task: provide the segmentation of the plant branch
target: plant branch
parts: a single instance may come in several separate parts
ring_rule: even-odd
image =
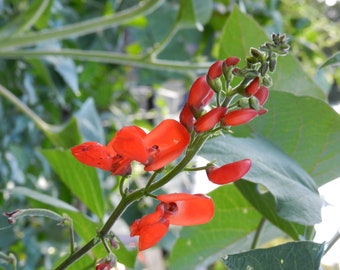
[[[37,32],[9,38],[4,40],[0,44],[0,49],[5,50],[13,50],[14,48],[26,46],[33,45],[37,43],[49,40],[59,40],[70,36],[75,37],[80,36],[91,33],[128,22],[140,16],[146,15],[150,13],[156,9],[162,4],[163,4],[164,0],[149,0],[147,1],[142,1],[137,5],[133,7],[114,14],[109,16],[104,16],[65,26],[58,29],[49,30]]]
[[[264,226],[266,219],[263,217],[262,217],[257,228],[251,245],[251,249],[255,249],[258,243],[260,235]]]

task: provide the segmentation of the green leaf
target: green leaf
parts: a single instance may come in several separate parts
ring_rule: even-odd
[[[264,193],[269,191],[275,198],[277,214],[284,219],[305,225],[313,225],[321,221],[321,215],[320,213],[322,202],[318,194],[317,187],[312,179],[298,164],[282,151],[267,140],[251,132],[245,127],[237,130],[231,135],[220,136],[208,141],[199,154],[210,161],[217,160],[219,165],[221,165],[246,158],[252,159],[252,167],[245,177],[246,180],[259,184],[258,189]]]
[[[105,145],[105,136],[102,124],[100,118],[96,109],[95,104],[93,98],[88,98],[83,104],[79,111],[75,115],[79,129],[83,137],[84,141],[95,141]]]
[[[301,242],[293,242],[266,249],[258,249],[242,253],[230,255],[223,259],[225,264],[229,270],[251,269],[262,270],[299,270],[303,269],[314,270],[318,270],[320,265],[321,258],[324,250],[324,246],[325,245],[306,241]]]
[[[203,25],[208,22],[212,14],[213,5],[212,0],[181,0],[180,9],[178,18],[178,22],[180,27],[187,28],[195,28],[195,27],[199,30],[203,30]]]
[[[203,225],[188,227],[184,227],[181,231],[180,236],[176,242],[174,247],[170,255],[170,270],[181,270],[194,269],[199,265],[201,266],[208,265],[216,260],[227,252],[234,250],[250,249],[252,238],[250,234],[255,230],[261,217],[258,213],[245,199],[237,190],[234,185],[225,185],[208,194],[213,198],[215,206],[215,213],[213,219],[208,223]],[[236,243],[238,243],[234,246],[229,246]]]
[[[250,55],[249,50],[252,47],[258,47],[269,39],[265,32],[257,22],[251,17],[241,12],[236,5],[230,16],[224,26],[219,45],[220,49],[219,54],[219,58],[225,58],[229,56],[237,56],[241,58],[241,62],[238,66],[245,66],[245,58]],[[272,89],[278,91],[290,92],[300,96],[304,95],[311,96],[322,99],[325,99],[325,95],[321,89],[313,81],[302,68],[300,64],[294,56],[290,54],[283,57],[279,57],[276,71],[272,74],[273,84]]]
[[[340,51],[336,53],[327,59],[320,67],[320,69],[324,68],[328,66],[335,66],[340,65]]]
[[[329,105],[317,99],[310,97],[297,97],[291,94],[274,91],[270,93],[269,99],[265,106],[268,109],[268,113],[254,120],[250,125],[255,132],[265,137],[282,149],[302,166],[313,178],[319,186],[320,186],[340,176],[340,115],[333,110]]]
[[[76,208],[71,205],[67,204],[67,203],[49,195],[35,191],[31,189],[24,187],[16,187],[8,191],[12,194],[18,194],[23,195],[30,198],[45,204],[55,207],[59,209],[71,211],[75,212],[79,212]]]
[[[61,181],[70,189],[72,193],[80,199],[90,210],[100,218],[102,218],[104,214],[104,201],[99,179],[95,169],[84,165],[74,158],[69,150],[51,149],[53,150],[41,150],[41,152],[44,156],[49,162],[54,171],[60,176]]]

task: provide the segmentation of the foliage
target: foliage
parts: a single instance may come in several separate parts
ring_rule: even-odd
[[[232,133],[212,139],[201,150],[199,155],[220,165],[247,157],[253,160],[252,170],[243,179],[234,184],[218,187],[209,193],[215,203],[215,214],[211,222],[200,226],[186,227],[167,236],[159,245],[165,252],[164,259],[170,269],[195,269],[199,266],[212,266],[222,257],[232,254],[224,263],[230,268],[254,252],[261,252],[265,265],[270,255],[292,263],[299,262],[308,252],[317,266],[323,254],[330,246],[313,243],[313,225],[319,222],[322,202],[318,195],[317,188],[337,177],[340,172],[340,117],[330,106],[328,100],[333,103],[340,75],[336,68],[339,62],[335,18],[330,19],[322,13],[331,14],[319,2],[314,5],[303,5],[294,1],[240,1],[239,6],[232,1],[179,0],[117,1],[32,1],[26,0],[3,4],[0,19],[0,70],[0,115],[2,126],[0,130],[0,162],[1,212],[9,213],[16,209],[50,209],[60,218],[59,223],[49,219],[50,215],[34,212],[9,225],[5,217],[0,219],[0,260],[19,265],[18,269],[53,269],[67,259],[74,240],[79,249],[91,241],[100,243],[96,232],[101,229],[110,230],[105,223],[114,209],[119,208],[121,186],[117,177],[81,164],[71,155],[69,148],[84,141],[96,141],[105,145],[122,126],[136,125],[150,129],[169,116],[177,117],[191,83],[198,75],[206,72],[214,60],[234,56],[240,57],[243,66],[250,47],[257,47],[266,42],[271,32],[286,32],[290,38],[291,54],[278,59],[276,71],[272,75],[273,84],[266,107],[269,112],[243,127],[235,127]],[[142,263],[126,231],[135,219],[149,212],[152,204],[148,199],[135,202],[132,197],[130,206],[121,216],[113,231],[121,248],[112,250],[118,261],[131,269],[140,269]],[[94,269],[97,260],[105,257],[107,253],[103,245],[97,245],[91,254],[87,254],[67,269]],[[192,181],[183,173],[156,192],[191,192],[194,188]],[[147,182],[148,175],[137,167],[128,181],[129,189],[137,189]],[[255,249],[260,245],[280,236],[288,237],[292,243],[271,249]],[[287,251],[293,250],[304,255],[293,257],[280,257]],[[76,235],[69,240],[69,233],[73,227]],[[5,262],[4,269],[12,269]]]

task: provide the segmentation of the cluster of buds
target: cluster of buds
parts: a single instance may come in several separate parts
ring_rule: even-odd
[[[199,150],[202,145],[195,145],[198,138],[210,138],[221,132],[228,132],[231,127],[245,124],[268,111],[263,107],[268,98],[268,89],[272,81],[268,73],[275,70],[277,56],[286,54],[289,47],[285,35],[272,35],[272,42],[267,42],[258,49],[250,48],[250,56],[246,58],[246,64],[244,68],[239,68],[240,58],[232,57],[214,62],[206,74],[199,77],[191,86],[187,100],[179,116],[179,122],[175,120],[165,120],[148,133],[136,126],[125,127],[118,131],[107,145],[102,145],[96,142],[86,142],[71,149],[73,155],[82,163],[109,171],[114,175],[120,175],[125,177],[131,173],[131,162],[136,161],[144,165],[145,172],[158,171],[179,157],[187,148]],[[131,236],[139,236],[139,250],[144,250],[157,244],[167,232],[170,225],[188,226],[202,224],[210,221],[214,214],[214,205],[211,198],[202,194],[173,193],[156,196],[159,203],[154,212],[134,221],[130,226]],[[237,181],[246,175],[250,169],[252,163],[250,159],[246,158],[219,167],[211,163],[204,166],[208,179],[215,184],[222,185]],[[151,177],[147,185],[149,187],[155,178]],[[149,189],[145,188],[145,194],[155,197],[149,193]]]

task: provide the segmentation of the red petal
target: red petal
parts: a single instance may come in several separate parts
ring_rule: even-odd
[[[259,77],[257,77],[253,79],[245,89],[245,92],[247,96],[251,96],[256,94],[257,93],[259,89],[259,85],[260,81]]]
[[[223,72],[222,74],[222,66],[223,62],[222,60],[218,60],[220,61],[216,61],[214,64],[213,63],[210,67],[207,74],[210,78],[214,80],[215,79],[221,76],[222,76]]]
[[[259,100],[259,103],[261,106],[267,101],[269,94],[268,88],[264,86],[261,86],[258,90],[254,96]]]
[[[218,168],[213,167],[209,168],[206,170],[209,180],[214,183],[217,184],[221,185],[233,182],[240,179],[241,178],[250,170],[251,166],[252,163],[250,159],[245,159],[239,161],[224,165]]]
[[[236,57],[229,57],[225,60],[226,66],[233,66],[237,65],[240,61],[240,58]]]
[[[245,124],[249,122],[255,118],[258,114],[258,113],[256,110],[248,108],[244,108],[238,110],[232,111],[226,114],[223,119],[223,123],[226,125],[231,126],[235,126]]]
[[[197,121],[195,125],[195,129],[198,133],[206,131],[211,129],[220,121],[221,117],[223,117],[227,111],[227,108],[223,107],[218,107],[211,110],[207,113],[200,117]]]
[[[148,153],[146,147],[145,149],[144,140],[146,133],[142,129],[136,126],[127,126],[118,131],[116,135],[108,145],[112,145],[113,149],[120,155],[124,157],[128,158],[132,160],[136,160],[142,163],[147,162],[148,158]]]
[[[192,131],[194,126],[195,121],[196,121],[190,109],[188,104],[186,103],[183,108],[179,116],[180,123],[188,129],[188,131]]]
[[[110,154],[110,152],[108,148],[107,147],[96,142],[86,142],[71,148],[71,151],[73,155],[77,160],[86,165],[96,167],[101,169],[104,170],[110,171],[112,168],[113,158]]]
[[[195,81],[191,87],[188,98],[188,104],[194,115],[201,111],[202,108],[209,103],[215,92],[211,89],[206,80],[206,76],[202,75]]]
[[[211,198],[202,194],[194,194],[194,195],[183,193],[176,193],[172,194],[165,194],[157,196],[158,200],[165,204],[165,208],[166,210],[166,205],[174,203],[177,205],[176,211],[169,211],[165,210],[164,217],[169,220],[170,224],[183,226],[187,226],[203,224],[209,222],[212,218],[214,214],[214,206],[213,202]]]
[[[190,142],[190,135],[186,129],[183,125],[176,121],[171,119],[168,119],[163,121],[157,126],[146,136],[144,140],[145,146],[148,150],[157,149],[150,157],[149,161],[146,165],[145,170],[150,171],[158,170],[171,162],[180,156]]]

